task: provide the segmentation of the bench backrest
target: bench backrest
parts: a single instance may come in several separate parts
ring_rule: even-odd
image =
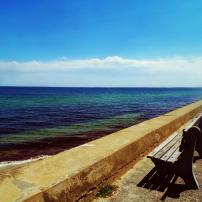
[[[197,126],[202,130],[202,117],[200,117],[197,122],[196,125]]]
[[[192,157],[194,152],[197,139],[197,137],[201,135],[201,129],[197,126],[193,126],[187,130],[184,130],[183,132],[183,136],[180,147],[180,151],[182,151],[186,153],[186,155],[191,155]]]

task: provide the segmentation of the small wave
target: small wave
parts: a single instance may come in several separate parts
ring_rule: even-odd
[[[48,155],[42,155],[44,156],[40,156],[36,158],[32,158],[24,160],[14,161],[6,161],[0,162],[0,168],[3,168],[13,166],[21,165],[27,163],[33,162],[39,160],[45,159],[46,158],[50,156]]]

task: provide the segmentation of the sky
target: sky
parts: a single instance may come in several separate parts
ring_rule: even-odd
[[[157,0],[39,0],[0,0],[0,86],[65,86],[76,87],[80,86],[91,87],[187,87],[202,87],[202,0],[171,0],[167,1]]]

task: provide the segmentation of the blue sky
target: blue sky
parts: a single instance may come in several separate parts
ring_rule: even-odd
[[[199,0],[173,0],[167,1],[155,0],[53,0],[0,0],[0,85],[41,86],[167,86],[202,86],[202,72],[201,68],[202,62],[202,2]]]

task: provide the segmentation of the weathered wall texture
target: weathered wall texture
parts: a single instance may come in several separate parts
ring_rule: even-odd
[[[158,117],[119,131],[112,134],[80,146],[45,159],[34,162],[17,169],[12,170],[0,177],[0,202],[22,201],[33,202],[52,201],[76,201],[82,198],[85,194],[94,189],[101,183],[112,176],[120,172],[129,165],[140,157],[152,147],[160,142],[186,122],[202,111],[202,101],[197,102]]]

